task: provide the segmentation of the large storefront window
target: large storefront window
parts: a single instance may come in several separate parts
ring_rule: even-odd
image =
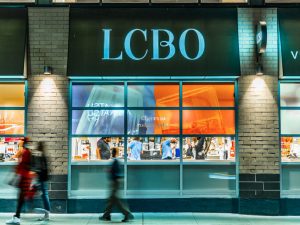
[[[283,197],[292,198],[299,197],[299,193],[300,183],[298,177],[299,177],[300,157],[300,131],[298,123],[300,120],[300,97],[299,93],[300,87],[300,82],[284,82],[284,81],[280,83],[280,126],[281,154],[282,188],[281,196]]]
[[[71,117],[71,174],[70,197],[80,197],[92,194],[104,194],[106,190],[106,182],[105,169],[109,165],[111,157],[110,150],[115,146],[118,150],[118,157],[124,161],[125,177],[125,193],[130,196],[167,195],[194,194],[198,195],[207,194],[215,194],[225,196],[235,196],[235,188],[236,128],[235,83],[192,83],[180,81],[176,82],[133,82],[111,83],[100,82],[90,83],[72,81],[71,86]],[[203,181],[194,183],[188,178],[193,175]],[[102,181],[95,179],[96,174],[103,177]],[[202,185],[207,181],[209,185]]]
[[[18,151],[21,150],[20,143],[25,135],[25,130],[26,101],[25,82],[0,82],[0,148],[0,177],[4,178],[0,180],[0,198],[8,198],[15,195],[15,189],[7,184],[7,180],[10,174],[13,170],[12,166],[16,165],[18,159],[17,156]]]

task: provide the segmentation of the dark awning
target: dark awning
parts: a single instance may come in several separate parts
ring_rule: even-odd
[[[0,8],[0,76],[17,76],[24,75],[24,63],[26,42],[27,20],[27,9],[23,8]]]
[[[178,76],[240,76],[240,71],[237,17],[237,9],[229,8],[224,9],[194,8],[103,8],[99,9],[85,8],[72,8],[70,12],[70,24],[68,70],[68,76],[113,76],[117,75],[134,76],[155,76],[159,75]]]

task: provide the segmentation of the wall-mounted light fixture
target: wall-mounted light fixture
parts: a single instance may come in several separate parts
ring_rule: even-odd
[[[44,75],[51,75],[52,73],[52,67],[48,66],[44,66]]]
[[[265,53],[267,45],[267,25],[265,21],[259,21],[256,28],[256,68],[256,75],[260,76],[263,75],[262,56]]]

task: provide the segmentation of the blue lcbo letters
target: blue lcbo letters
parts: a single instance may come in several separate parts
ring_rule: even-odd
[[[183,31],[179,39],[179,50],[181,54],[185,59],[190,60],[196,60],[200,58],[203,54],[205,50],[205,41],[203,36],[201,32],[195,29],[188,29]],[[168,60],[172,58],[176,53],[176,49],[174,43],[174,34],[170,30],[164,29],[151,29],[153,38],[153,45],[152,60]],[[138,61],[143,59],[148,55],[148,50],[147,48],[142,56],[136,56],[132,51],[131,47],[132,41],[131,43],[132,36],[136,33],[140,33],[143,37],[146,43],[147,41],[147,30],[134,29],[127,33],[124,42],[124,50],[127,56],[133,60]],[[110,55],[110,36],[112,29],[101,29],[104,33],[104,42],[103,55],[102,60],[123,60],[123,51],[120,52],[119,56],[114,56],[114,57]],[[192,33],[193,31],[196,35],[198,40],[198,51],[196,56],[191,56],[187,54],[186,47],[186,37],[189,32]],[[160,47],[164,48],[168,48],[169,51],[167,56],[164,57],[160,56]],[[159,32],[167,34],[169,40],[159,41]]]

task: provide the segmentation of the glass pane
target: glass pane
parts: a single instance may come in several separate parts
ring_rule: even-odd
[[[124,86],[122,85],[73,85],[72,88],[72,106],[75,107],[123,107],[124,105]]]
[[[281,110],[281,134],[300,134],[300,127],[298,122],[296,121],[300,121],[300,110]]]
[[[22,137],[0,137],[0,162],[7,161],[16,161],[19,159],[14,157],[13,156],[20,150],[19,145],[20,141],[24,138]]]
[[[18,135],[17,134],[23,135],[24,133],[24,121],[25,123],[24,111],[22,110],[1,110],[0,113],[0,134],[10,135],[14,134]]]
[[[133,137],[129,138],[127,144],[128,150],[127,152],[129,161],[144,160],[161,160],[161,159],[165,160],[180,159],[179,138],[173,137]]]
[[[183,165],[183,194],[196,194],[212,196],[217,197],[215,196],[224,197],[236,197],[236,170],[235,165],[220,165],[216,166],[210,165]]]
[[[128,85],[128,107],[178,107],[179,105],[179,85],[177,84],[156,84],[154,85]]]
[[[24,107],[25,105],[25,84],[23,83],[13,83],[15,84],[9,83],[0,83],[0,91],[1,89],[0,96],[0,107]]]
[[[183,84],[183,106],[186,107],[234,107],[234,84]]]
[[[235,114],[234,110],[183,110],[183,134],[226,134],[230,135],[235,134]]]
[[[72,160],[78,161],[95,160],[103,160],[110,159],[111,157],[111,150],[114,146],[118,149],[117,156],[119,158],[124,158],[124,138],[120,137],[102,137],[104,138],[98,137],[80,137],[78,138],[72,138]]]
[[[127,174],[128,174],[127,181],[127,194],[135,197],[139,195],[141,196],[150,195],[157,195],[161,196],[174,195],[179,194],[180,186],[180,167],[177,165],[165,165],[161,166],[153,165],[128,165]]]
[[[179,134],[179,110],[128,110],[128,134],[134,135],[139,134]]]
[[[281,107],[285,107],[289,106],[294,107],[300,107],[300,83],[281,83],[280,86],[280,101]]]
[[[124,134],[124,110],[72,110],[72,134]]]
[[[185,137],[183,140],[183,159],[192,161],[193,160],[230,160],[235,161],[235,139],[232,137],[208,137],[200,136],[198,137]]]

